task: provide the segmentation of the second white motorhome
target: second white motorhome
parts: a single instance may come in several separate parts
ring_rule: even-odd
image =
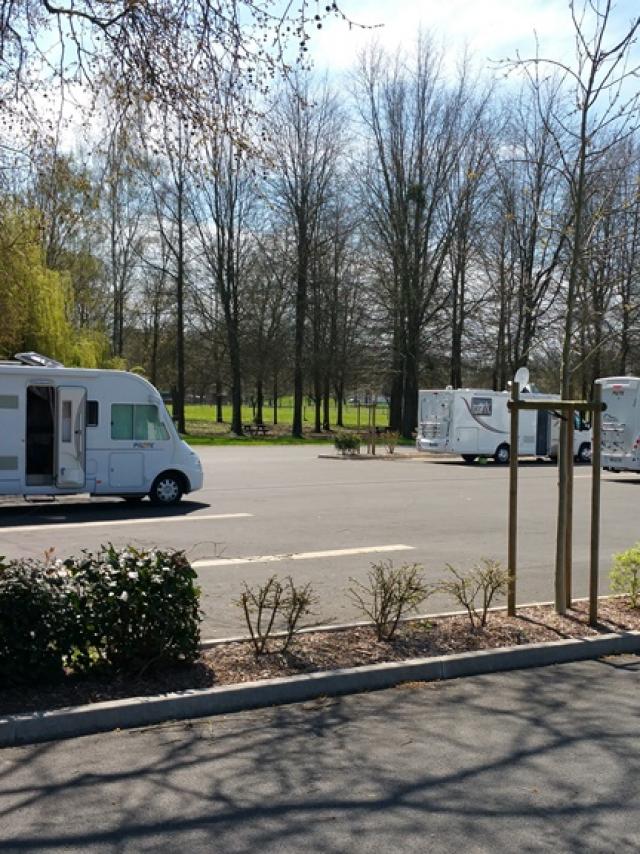
[[[181,440],[158,392],[147,380],[135,374],[121,371],[67,368],[52,360],[34,353],[17,355],[16,361],[0,363],[0,495],[49,496],[83,493],[120,496],[129,500],[138,500],[147,495],[157,504],[170,505],[179,501],[183,494],[201,489],[203,481],[202,465],[196,454]]]
[[[631,471],[640,472],[640,378],[627,376],[601,378],[595,381],[602,387],[602,400],[607,406],[602,415],[601,451],[601,464],[603,468],[615,471]]]
[[[419,392],[416,447],[419,451],[442,454],[460,454],[466,462],[472,463],[479,457],[493,457],[497,463],[506,464],[510,458],[510,417],[508,407],[509,393],[483,389],[446,389],[442,390],[423,390]],[[557,457],[560,420],[556,415],[544,410],[532,411],[522,410],[519,416],[518,456]],[[574,454],[577,461],[588,462],[591,452],[590,432],[576,413],[574,440]],[[528,399],[554,400],[558,396],[525,391],[521,396]]]

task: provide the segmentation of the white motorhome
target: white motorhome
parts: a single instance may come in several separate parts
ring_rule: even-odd
[[[472,463],[479,457],[493,457],[497,463],[506,464],[510,458],[510,415],[507,405],[510,393],[483,389],[448,389],[441,390],[423,390],[419,392],[416,446],[418,451],[445,454],[460,454],[466,462]],[[542,410],[522,410],[519,415],[519,431],[518,456],[557,457],[560,419],[552,413]],[[576,412],[574,440],[574,455],[578,461],[584,462],[590,459],[590,432]],[[553,400],[559,396],[523,391],[521,398]]]
[[[601,378],[595,381],[602,387],[602,401],[607,405],[602,415],[601,452],[601,464],[603,468],[615,471],[626,470],[640,472],[640,378],[626,376]]]
[[[154,503],[167,506],[178,502],[183,494],[201,489],[203,482],[202,466],[198,457],[180,438],[157,390],[141,376],[123,371],[67,368],[55,361],[34,353],[18,354],[14,362],[0,362],[0,495],[49,496],[85,493],[98,496],[113,495],[135,502],[148,494]]]

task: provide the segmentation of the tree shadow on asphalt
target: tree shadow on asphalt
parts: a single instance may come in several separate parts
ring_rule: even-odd
[[[433,684],[414,683],[397,689],[345,698],[322,699],[297,705],[4,751],[0,768],[0,825],[6,851],[204,851],[237,852],[458,851],[585,851],[634,850],[640,810],[636,796],[639,762],[637,738],[639,658],[618,669],[597,661]]]

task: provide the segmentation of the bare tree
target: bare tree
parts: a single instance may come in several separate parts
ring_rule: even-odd
[[[242,364],[241,351],[242,291],[248,232],[247,220],[251,203],[255,196],[252,192],[252,165],[229,137],[222,133],[209,132],[201,142],[202,163],[198,171],[198,188],[193,197],[192,209],[198,232],[204,262],[220,303],[226,332],[227,348],[231,378],[231,392],[232,412],[231,430],[237,435],[243,435],[242,414]],[[224,111],[229,90],[233,87],[228,86],[219,91],[216,109]]]
[[[273,166],[272,186],[283,221],[292,228],[295,242],[295,324],[294,347],[294,404],[292,434],[299,437],[303,435],[304,362],[305,334],[307,322],[310,280],[323,212],[329,201],[337,167],[341,145],[343,118],[334,96],[326,86],[318,92],[313,91],[307,78],[297,78],[295,89],[282,89],[271,114],[269,125],[270,140],[269,156]]]
[[[246,94],[249,89],[263,96],[278,73],[291,74],[291,60],[303,68],[306,64],[312,35],[328,17],[335,17],[352,26],[336,2],[322,4],[309,0],[276,4],[271,0],[177,0],[173,2],[127,2],[120,5],[98,0],[0,0],[0,91],[5,111],[17,100],[27,100],[34,84],[44,92],[54,83],[66,89],[86,85],[99,92],[105,79],[117,81],[115,94],[124,104],[154,103],[160,110],[178,109],[181,118],[206,127],[213,118],[217,131],[224,129],[241,137],[233,115],[212,114],[208,108],[208,94],[229,83],[228,71],[231,66],[240,70],[242,80],[233,94],[242,93],[243,110],[253,113],[257,110]]]
[[[273,398],[274,424],[278,419],[278,383],[288,345],[287,334],[291,331],[288,322],[291,307],[290,294],[291,262],[287,248],[287,236],[276,232],[268,220],[257,223],[252,232],[252,247],[246,272],[244,293],[245,315],[243,346],[247,368],[246,373],[252,376],[255,386],[255,419],[258,424],[263,423],[265,396]]]
[[[546,78],[542,76],[545,66],[553,68],[568,97],[558,101],[552,111],[540,110],[540,116],[553,139],[555,150],[554,154],[561,162],[561,175],[567,185],[570,209],[570,250],[566,284],[560,389],[562,397],[569,398],[571,390],[571,354],[576,296],[588,248],[589,235],[585,225],[585,202],[589,191],[587,177],[595,172],[614,144],[631,135],[637,127],[640,96],[632,81],[640,72],[640,63],[633,64],[631,53],[640,25],[640,15],[633,18],[621,36],[613,33],[612,13],[614,8],[613,0],[570,0],[570,11],[574,27],[576,51],[575,63],[571,65],[558,60],[537,55],[533,59],[519,58],[514,65],[525,69],[535,97],[541,105]]]
[[[164,111],[157,116],[145,116],[139,112],[139,129],[145,153],[143,168],[150,196],[150,211],[154,213],[159,246],[147,237],[145,252],[146,266],[152,266],[161,277],[173,281],[172,301],[174,316],[174,371],[172,383],[173,416],[181,433],[186,432],[185,413],[185,317],[189,264],[193,251],[190,242],[191,221],[189,204],[190,174],[193,153],[189,128],[171,111]],[[165,156],[159,156],[161,148]]]
[[[487,224],[484,257],[488,279],[494,294],[495,318],[487,317],[489,328],[495,329],[496,343],[494,357],[493,383],[495,388],[505,388],[507,381],[518,367],[528,365],[538,343],[540,326],[548,320],[556,303],[565,267],[568,237],[567,218],[571,216],[567,203],[566,188],[557,180],[561,164],[549,122],[558,98],[557,85],[549,85],[534,98],[526,89],[508,101],[505,110],[510,117],[501,128],[501,145],[494,147],[494,185]]]
[[[640,25],[640,16],[632,18],[622,35],[615,34],[612,18],[614,0],[570,0],[569,6],[574,29],[576,56],[573,64],[536,55],[533,59],[517,58],[516,66],[525,70],[534,93],[540,93],[544,84],[543,74],[549,67],[557,72],[568,96],[545,121],[553,138],[562,165],[561,174],[567,186],[570,210],[570,247],[566,282],[560,372],[560,390],[562,398],[570,399],[572,387],[572,351],[578,290],[589,250],[589,233],[586,226],[586,203],[589,191],[588,176],[596,173],[612,147],[632,134],[637,127],[640,95],[634,83],[640,71],[640,64],[633,60],[632,51]],[[567,426],[563,420],[560,435],[558,532],[556,562],[556,608],[563,613],[565,608],[564,582],[565,532],[567,492],[566,487],[567,470],[563,458]]]
[[[135,284],[145,237],[143,230],[143,219],[147,211],[147,200],[135,162],[135,135],[126,117],[120,117],[116,121],[108,137],[104,167],[100,180],[102,188],[102,212],[105,243],[106,266],[112,303],[111,336],[112,352],[114,356],[122,357],[124,353],[124,332],[127,301]]]
[[[491,152],[495,145],[496,134],[490,132],[486,117],[472,105],[475,121],[475,126],[459,155],[457,166],[452,173],[447,196],[448,218],[452,221],[454,233],[448,254],[448,273],[451,282],[450,301],[451,352],[449,382],[455,389],[463,385],[463,356],[468,318],[476,313],[485,300],[486,285],[481,280],[479,259],[484,249],[486,216],[482,215],[487,206],[491,188]],[[482,96],[486,107],[488,102],[487,96]]]
[[[637,339],[637,332],[634,328],[640,307],[640,195],[637,190],[640,185],[640,149],[636,140],[631,142],[626,160],[626,167],[622,185],[623,210],[620,217],[620,226],[625,237],[621,245],[620,277],[617,283],[617,302],[619,310],[619,346],[616,370],[622,374],[626,373],[629,367],[633,341]]]
[[[449,88],[441,71],[442,56],[430,39],[421,34],[409,60],[400,55],[390,58],[377,48],[362,56],[356,82],[358,109],[370,143],[366,167],[361,173],[363,198],[370,226],[371,243],[383,257],[381,284],[385,291],[383,298],[391,313],[387,324],[391,331],[391,426],[410,438],[417,422],[418,379],[422,355],[421,348],[425,327],[444,309],[447,299],[442,277],[455,234],[458,206],[447,206],[450,183],[468,141],[484,109],[484,98],[476,99],[468,66],[463,66],[455,86]]]

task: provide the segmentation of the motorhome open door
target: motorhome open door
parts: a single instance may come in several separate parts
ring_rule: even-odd
[[[61,488],[83,488],[85,484],[85,436],[86,390],[78,387],[57,387],[56,414],[56,485]]]

